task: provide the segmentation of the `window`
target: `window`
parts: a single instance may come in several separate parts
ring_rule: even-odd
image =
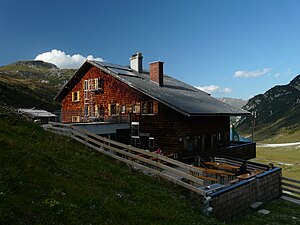
[[[99,90],[102,94],[104,91],[104,79],[100,79],[99,77],[98,82],[98,92]]]
[[[74,91],[76,92],[72,92],[72,102],[79,102],[79,96],[80,98],[79,91]]]
[[[80,122],[80,117],[78,116],[72,116],[72,122]]]
[[[131,136],[131,145],[137,147],[141,146],[140,145],[140,140],[139,136]]]
[[[121,112],[123,115],[126,111],[126,109],[125,105],[122,105],[121,108]]]
[[[84,105],[84,116],[89,116],[89,106],[88,105]]]
[[[89,90],[88,80],[84,80],[84,89],[85,91]]]
[[[189,151],[194,149],[193,143],[193,139],[189,136],[183,138],[184,144],[184,149],[189,150]]]
[[[154,148],[154,143],[155,145],[154,138],[155,137],[149,137],[149,148],[152,149]]]
[[[104,87],[104,79],[98,78],[93,78],[85,80],[84,81],[84,90],[87,91],[94,91],[101,92],[102,94]]]
[[[141,106],[142,114],[143,115],[151,115],[158,114],[158,102],[154,101],[144,101],[146,102],[142,102]]]
[[[217,142],[219,146],[223,146],[225,142],[225,134],[223,133],[218,133],[217,136]]]
[[[111,114],[112,115],[116,115],[117,113],[117,105],[115,104],[111,104],[111,110],[110,108]]]
[[[118,115],[120,111],[120,107],[119,104],[112,103],[114,104],[109,104],[109,116],[113,116]]]
[[[131,136],[139,136],[139,122],[132,122],[131,125]]]
[[[140,103],[136,103],[133,107],[133,113],[139,114],[140,112]]]
[[[133,107],[135,106],[131,105],[126,105],[126,113],[128,113],[128,114],[133,112]]]

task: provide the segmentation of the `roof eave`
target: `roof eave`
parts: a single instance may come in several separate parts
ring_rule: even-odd
[[[191,113],[190,116],[251,116],[251,113],[246,112],[244,113]]]
[[[72,82],[76,82],[76,83],[81,80],[83,74],[91,68],[92,66],[89,61],[86,61],[75,73],[68,81],[63,87],[58,94],[54,97],[54,101],[62,101],[70,90],[72,90],[73,89],[69,87]]]

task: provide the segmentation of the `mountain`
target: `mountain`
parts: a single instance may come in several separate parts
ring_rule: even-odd
[[[233,106],[237,108],[241,108],[247,104],[248,100],[239,99],[231,98],[223,97],[225,98],[219,98],[219,100],[223,102]]]
[[[53,64],[40,61],[17,61],[17,62],[4,66],[0,67],[0,100],[1,104],[4,104],[18,108],[22,107],[27,108],[32,108],[32,107],[45,109],[51,111],[61,108],[58,103],[53,102],[53,99],[64,84],[76,71],[72,69],[59,69]]]
[[[256,112],[255,125],[256,136],[258,140],[260,140],[286,134],[291,135],[300,130],[300,75],[297,75],[288,85],[279,85],[272,88],[263,94],[258,95],[249,100],[247,104],[242,108],[251,112]],[[249,129],[252,125],[252,118],[248,117],[241,120],[238,125],[238,128],[244,132],[249,132]]]
[[[44,62],[44,61],[37,60],[35,61],[17,61],[9,65],[9,66],[13,66],[26,67],[37,68],[35,69],[39,68],[43,69],[44,68],[53,69],[57,69],[59,68],[55,65],[51,63]]]

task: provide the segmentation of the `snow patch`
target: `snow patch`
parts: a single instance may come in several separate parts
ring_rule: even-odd
[[[257,146],[264,147],[285,147],[299,145],[299,146],[296,147],[298,148],[300,147],[300,142],[295,142],[293,143],[289,143],[273,144],[260,144]]]
[[[293,164],[281,162],[277,162],[279,166],[280,165],[291,166],[295,165]]]

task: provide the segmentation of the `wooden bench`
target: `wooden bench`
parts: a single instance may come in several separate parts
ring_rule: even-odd
[[[238,180],[240,179],[234,179],[227,182],[231,185],[232,185],[240,181]]]
[[[218,182],[218,179],[204,176],[196,175],[198,176],[194,176],[196,177],[203,180],[207,180],[215,182],[215,183]]]

